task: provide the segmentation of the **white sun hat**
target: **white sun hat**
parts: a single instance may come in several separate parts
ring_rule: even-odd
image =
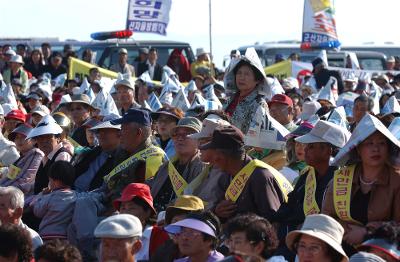
[[[344,229],[341,224],[337,222],[334,218],[323,214],[316,214],[307,216],[301,229],[292,231],[287,235],[286,240],[286,244],[289,249],[293,251],[295,250],[295,243],[298,238],[302,235],[307,235],[318,239],[322,241],[331,247],[336,251],[342,255],[341,262],[345,262],[350,261],[343,249],[341,245],[342,240],[344,232]]]
[[[380,132],[385,136],[396,146],[400,148],[400,143],[392,133],[386,128],[382,122],[375,117],[369,114],[366,114],[357,125],[352,134],[349,140],[340,150],[334,159],[332,163],[333,165],[340,166],[346,165],[346,164],[350,158],[351,152],[353,150],[362,142],[372,134],[376,131]]]
[[[26,138],[27,139],[33,138],[39,136],[49,134],[58,135],[56,134],[60,134],[64,131],[63,130],[57,123],[51,115],[45,115],[35,128],[31,130]]]

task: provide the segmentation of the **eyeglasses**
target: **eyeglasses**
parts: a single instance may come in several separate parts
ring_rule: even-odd
[[[303,253],[308,252],[313,255],[317,255],[322,252],[323,248],[323,246],[319,245],[313,245],[307,246],[304,244],[300,243],[296,243],[295,245],[295,249],[297,252],[298,253]]]

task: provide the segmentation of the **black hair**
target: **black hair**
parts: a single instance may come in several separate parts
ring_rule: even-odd
[[[377,228],[373,231],[367,236],[367,239],[374,239],[372,238],[379,239],[384,239],[389,242],[395,244],[399,246],[400,244],[400,224],[393,221],[389,222],[384,222],[381,226]]]
[[[57,239],[53,240],[47,242],[43,245],[37,248],[35,252],[35,260],[43,259],[47,261],[58,262],[81,262],[82,260],[81,254],[77,248],[66,241],[62,241]]]
[[[276,232],[270,222],[266,219],[262,217],[258,216],[254,214],[245,214],[241,215],[238,215],[228,222],[226,229],[226,234],[229,236],[236,232],[245,232],[247,240],[254,243],[251,245],[255,245],[260,242],[264,242],[264,249],[261,254],[263,258],[267,259],[267,258],[271,257],[278,246],[279,242]]]
[[[221,226],[220,221],[216,215],[210,211],[203,211],[205,212],[197,213],[192,213],[187,216],[187,218],[191,218],[199,220],[207,224],[214,232],[216,236],[216,237],[203,233],[203,237],[204,241],[210,240],[212,243],[211,248],[214,249],[218,246],[218,239],[221,232]]]
[[[152,52],[154,52],[158,54],[158,50],[155,48],[153,47],[149,49],[149,53]]]
[[[9,224],[5,225],[0,225],[0,256],[7,258],[11,258],[17,255],[18,259],[18,262],[30,262],[32,258],[32,240],[30,235],[28,231],[18,225]]]
[[[369,97],[364,94],[361,94],[361,95],[357,97],[354,101],[354,105],[358,102],[367,103],[367,108],[369,112],[372,111],[372,110],[374,106],[374,101],[372,97]]]
[[[46,42],[45,42],[41,44],[41,48],[42,48],[46,47],[51,48],[51,47],[50,43]]]
[[[56,161],[51,165],[48,173],[48,177],[61,182],[66,186],[72,187],[74,183],[75,179],[75,169],[70,162],[66,161]]]
[[[258,81],[262,81],[264,80],[264,76],[262,74],[257,68],[252,65],[246,60],[241,60],[236,66],[233,70],[235,77],[239,69],[243,66],[249,66],[252,70],[255,76],[255,80]]]
[[[94,71],[100,72],[98,67],[93,67],[89,69],[89,74],[90,74]]]

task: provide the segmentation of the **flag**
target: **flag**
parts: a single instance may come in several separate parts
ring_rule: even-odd
[[[9,104],[13,109],[17,109],[18,108],[14,92],[13,91],[11,84],[9,84],[7,85],[4,81],[0,80],[0,104]]]
[[[155,93],[153,91],[149,96],[147,101],[152,111],[156,111],[162,107],[162,105],[159,99]]]
[[[174,99],[171,104],[171,106],[179,108],[183,110],[183,111],[187,111],[190,107],[190,104],[184,92],[183,88],[181,88],[178,93],[176,97]]]
[[[116,105],[111,95],[104,90],[101,90],[96,96],[91,104],[92,106],[100,111],[99,114],[100,115],[104,116],[112,114],[119,115],[119,113]]]
[[[126,29],[128,29],[135,33],[153,33],[162,35],[166,36],[166,29],[168,25],[169,19],[169,13],[171,8],[171,4],[172,0],[147,0],[145,1],[129,0],[128,5],[128,13],[127,18]]]
[[[339,106],[339,107],[333,109],[333,110],[326,121],[331,122],[338,125],[345,129],[348,129],[348,122],[346,116],[345,108],[343,106]]]
[[[318,49],[338,49],[340,46],[336,30],[336,22],[334,16],[334,8],[331,0],[304,0],[303,25],[301,50]]]
[[[193,109],[201,106],[205,107],[206,101],[203,96],[199,93],[196,92],[194,95],[194,98],[190,107],[190,109]]]
[[[345,68],[351,68],[357,70],[361,69],[360,68],[359,62],[357,57],[355,53],[353,52],[345,52],[346,62],[345,66],[347,67]]]
[[[387,101],[382,109],[380,113],[381,115],[385,115],[397,113],[400,113],[400,105],[395,96],[391,96]]]
[[[163,104],[171,105],[171,104],[173,100],[172,91],[171,93],[170,86],[168,85],[164,85],[162,91],[161,89],[161,93],[159,97],[159,101]]]

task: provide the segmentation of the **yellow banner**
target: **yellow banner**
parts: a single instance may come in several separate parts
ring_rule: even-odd
[[[169,178],[173,187],[174,193],[175,191],[176,196],[181,196],[184,190],[187,186],[188,185],[184,178],[182,177],[176,169],[173,164],[173,160],[170,160],[168,164],[168,172]]]
[[[283,79],[292,76],[292,65],[290,60],[287,60],[280,62],[264,68],[265,73],[268,75],[268,74],[273,75],[279,79]]]
[[[118,77],[118,73],[105,69],[93,64],[91,64],[76,58],[70,57],[69,62],[68,79],[75,79],[73,78],[78,77],[82,80],[84,76],[88,76],[89,74],[89,70],[94,67],[98,68],[102,76],[107,77],[114,79]]]
[[[320,210],[317,203],[315,198],[315,194],[317,186],[316,180],[315,169],[310,166],[305,168],[308,170],[307,178],[306,176],[305,191],[304,201],[303,204],[303,208],[305,216],[307,216],[313,214],[319,214]]]
[[[353,223],[358,224],[362,224],[352,218],[350,212],[352,183],[355,169],[355,165],[351,165],[351,166],[340,169],[335,172],[333,180],[333,200],[336,213],[339,218],[344,221]]]
[[[225,198],[234,202],[236,201],[242,192],[248,180],[253,172],[257,167],[264,168],[271,172],[278,183],[281,189],[285,196],[285,200],[287,201],[287,194],[291,192],[293,188],[290,183],[285,177],[276,170],[267,164],[259,160],[255,159],[250,161],[247,165],[240,170],[238,174],[234,177],[229,186],[225,194]]]
[[[104,182],[109,183],[112,177],[119,173],[121,171],[125,169],[134,162],[138,160],[142,160],[146,161],[146,175],[145,179],[148,179],[154,176],[158,169],[161,165],[165,155],[164,151],[160,148],[155,146],[151,146],[137,153],[125,160],[113,169],[108,175],[104,177]]]

